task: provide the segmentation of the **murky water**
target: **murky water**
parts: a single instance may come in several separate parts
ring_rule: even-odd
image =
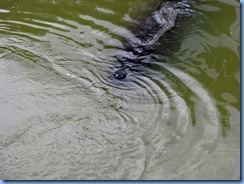
[[[162,38],[155,52],[146,56],[141,63],[131,64],[134,69],[129,72],[127,79],[119,81],[110,78],[111,73],[121,66],[116,59],[117,55],[125,52],[124,43],[134,38],[139,25],[163,1],[141,0],[27,0],[23,1],[13,0],[0,0],[0,167],[0,178],[4,180],[11,179],[73,179],[154,180],[189,180],[193,179],[222,180],[233,180],[240,179],[240,3],[236,0],[204,0],[194,3],[195,13],[187,20],[181,22],[166,36]]]

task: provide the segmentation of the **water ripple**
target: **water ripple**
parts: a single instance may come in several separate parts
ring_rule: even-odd
[[[42,2],[40,8],[30,9],[35,7],[33,2],[28,11],[21,6],[15,7],[21,11],[13,11],[8,7],[0,9],[0,13],[3,18],[0,22],[0,77],[5,88],[0,88],[0,107],[4,103],[3,111],[16,112],[17,120],[7,114],[3,116],[5,121],[3,130],[9,130],[0,136],[0,148],[2,164],[1,168],[3,179],[126,179],[180,179],[184,178],[191,179],[190,172],[199,167],[216,148],[221,130],[222,115],[220,111],[229,112],[224,106],[238,103],[234,94],[227,91],[216,97],[211,93],[218,82],[218,77],[223,76],[232,83],[232,78],[228,74],[233,72],[227,68],[230,61],[219,64],[217,59],[207,58],[213,55],[216,49],[224,48],[236,58],[240,59],[233,53],[238,53],[240,46],[238,39],[237,23],[231,24],[231,31],[224,34],[222,28],[215,29],[211,33],[204,28],[200,29],[207,16],[209,28],[214,28],[216,21],[210,18],[211,13],[219,11],[221,5],[213,3],[209,5],[199,3],[196,8],[199,12],[198,22],[188,27],[192,31],[183,30],[187,33],[181,36],[173,31],[165,38],[161,40],[163,44],[159,45],[155,53],[144,57],[141,63],[126,63],[130,68],[127,79],[119,81],[111,78],[111,73],[122,64],[115,58],[120,54],[127,54],[126,44],[140,42],[134,30],[140,21],[134,18],[133,10],[150,11],[152,4],[146,1],[127,2],[123,3],[115,1],[101,1],[87,2],[80,0],[74,2]],[[54,5],[60,6],[65,3],[65,9],[58,8],[52,9]],[[214,69],[215,64],[222,66]],[[18,122],[11,125],[7,122]],[[230,3],[224,1],[225,6]],[[120,10],[120,6],[127,10]],[[235,2],[232,6],[237,7]],[[167,41],[172,38],[171,43]],[[222,98],[227,102],[223,103]]]

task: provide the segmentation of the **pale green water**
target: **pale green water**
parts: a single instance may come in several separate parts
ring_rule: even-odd
[[[186,22],[170,36],[161,40],[161,44],[155,53],[147,57],[142,64],[136,65],[137,71],[129,73],[128,78],[122,81],[109,80],[109,76],[119,64],[114,57],[123,51],[124,47],[121,41],[128,40],[134,37],[138,23],[154,10],[161,1],[143,0],[72,0],[68,1],[60,0],[0,0],[0,167],[0,179],[64,179],[75,180],[79,179],[160,180],[216,180],[240,180],[240,3],[235,0],[203,0],[196,3],[194,16]]]

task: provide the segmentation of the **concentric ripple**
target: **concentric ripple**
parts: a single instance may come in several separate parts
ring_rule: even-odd
[[[238,63],[240,58],[239,47],[239,4],[235,1],[199,1],[194,5],[195,13],[193,21],[183,22],[184,29],[177,23],[178,27],[161,40],[155,53],[144,57],[141,63],[126,62],[129,67],[127,79],[123,80],[111,79],[111,73],[122,65],[115,58],[121,54],[128,54],[125,45],[130,42],[137,42],[136,28],[157,6],[159,2],[146,0],[126,1],[113,0],[43,1],[20,2],[3,0],[0,4],[0,76],[1,80],[0,91],[0,153],[0,175],[3,180],[20,179],[66,179],[70,180],[109,179],[131,180],[142,179],[148,180],[197,179],[221,179],[222,175],[217,172],[217,165],[207,169],[205,163],[212,162],[221,151],[222,135],[229,135],[233,148],[223,145],[227,152],[232,149],[234,161],[227,162],[232,171],[227,175],[229,179],[238,179],[238,161],[238,155],[240,150],[238,146],[239,137],[234,135],[238,129],[239,99],[238,89],[240,81]],[[216,20],[222,12],[220,8],[229,11],[232,16],[224,24]],[[223,88],[220,78],[226,80],[233,88]],[[230,62],[235,62],[235,67],[230,67]],[[229,54],[217,55],[223,51]],[[200,175],[203,167],[205,175]]]

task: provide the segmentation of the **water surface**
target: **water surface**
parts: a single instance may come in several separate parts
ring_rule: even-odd
[[[91,179],[136,180],[240,180],[240,2],[233,0],[204,0],[194,3],[194,14],[186,21],[178,22],[177,27],[161,39],[155,53],[146,56],[140,64],[130,64],[133,69],[125,80],[118,81],[110,78],[111,73],[122,65],[117,61],[116,56],[127,51],[124,44],[134,39],[139,26],[162,1],[140,0],[72,0],[68,1],[62,0],[1,0],[0,5],[0,172],[0,178],[4,180],[52,179],[85,180]]]

